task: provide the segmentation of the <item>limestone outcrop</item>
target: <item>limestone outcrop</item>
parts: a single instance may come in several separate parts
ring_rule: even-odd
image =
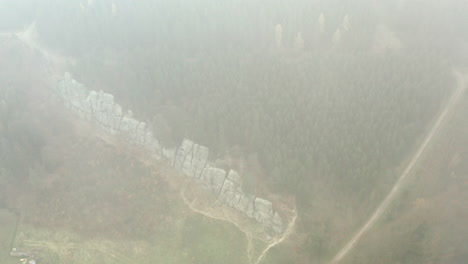
[[[89,90],[83,85],[74,80],[68,72],[59,82],[55,90],[57,94],[63,101],[65,106],[81,118],[94,123],[108,133],[114,135],[119,135],[129,142],[144,147],[157,159],[165,159],[171,162],[172,166],[194,181],[209,189],[216,197],[220,204],[234,208],[242,212],[249,217],[254,219],[277,234],[284,232],[284,226],[281,218],[277,212],[273,209],[273,205],[270,201],[244,193],[241,184],[241,176],[234,170],[226,171],[215,166],[209,159],[209,149],[190,140],[184,139],[180,146],[174,149],[164,148],[153,135],[147,124],[134,118],[131,111],[124,112],[121,106],[114,101],[114,96],[100,91]]]

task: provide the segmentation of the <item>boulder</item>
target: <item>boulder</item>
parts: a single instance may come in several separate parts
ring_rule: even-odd
[[[255,200],[255,208],[254,215],[253,215],[256,220],[262,223],[266,223],[267,222],[274,217],[274,214],[272,204],[270,201],[260,198],[257,197]]]
[[[276,211],[272,220],[272,224],[271,225],[275,233],[279,233],[277,234],[283,233],[284,229],[284,225],[282,220],[278,213]]]
[[[176,149],[172,148],[168,148],[162,147],[162,153],[164,158],[168,159],[171,163],[172,164],[174,164],[175,155],[176,151]]]
[[[223,186],[225,182],[226,175],[226,171],[222,169],[214,167],[206,167],[203,171],[200,179],[202,184],[206,187],[212,190],[213,193],[218,194]]]
[[[158,140],[154,138],[153,133],[149,130],[147,130],[146,133],[144,141],[144,145],[146,149],[150,151],[157,159],[161,159],[163,155],[162,154],[162,148]]]
[[[129,142],[136,143],[136,131],[140,123],[139,121],[134,119],[134,118],[127,114],[122,118],[120,126],[118,130],[120,131],[120,132]]]
[[[221,190],[218,196],[218,201],[231,207],[236,207],[239,203],[243,194],[240,184],[240,175],[236,172],[234,170],[230,170]]]
[[[254,213],[254,202],[255,198],[252,196],[244,194],[241,198],[238,204],[234,206],[234,208],[244,213],[249,217],[253,217]]]
[[[191,173],[193,178],[198,179],[200,178],[202,173],[208,162],[209,150],[207,147],[196,144],[194,147],[192,154],[192,157],[189,165],[187,159],[186,162],[187,164],[184,163],[184,168],[190,175]]]
[[[183,170],[184,164],[186,160],[187,159],[191,160],[193,145],[194,147],[194,142],[191,141],[187,139],[184,139],[181,145],[177,148],[173,165],[174,168],[181,170]]]
[[[136,130],[135,139],[136,143],[140,145],[145,145],[146,135],[147,129],[147,125],[145,122],[141,122],[137,128]]]

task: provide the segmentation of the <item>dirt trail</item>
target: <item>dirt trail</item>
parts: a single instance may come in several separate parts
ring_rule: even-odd
[[[255,235],[255,233],[245,228],[240,224],[229,216],[229,214],[224,213],[220,216],[216,215],[208,210],[204,210],[196,207],[197,200],[189,201],[185,195],[187,187],[182,190],[180,194],[182,199],[189,209],[194,212],[216,220],[225,221],[234,225],[246,236],[247,242],[247,248],[246,248],[249,264],[260,264],[264,258],[269,253],[270,249],[276,246],[284,241],[293,233],[296,222],[297,216],[297,212],[295,209],[290,211],[291,215],[287,226],[285,231],[279,237],[275,237],[271,240],[267,240],[259,236]],[[253,255],[254,249],[253,239],[257,239],[267,243],[267,244],[259,256],[255,260]]]
[[[47,63],[47,67],[48,73],[53,80],[59,79],[63,74],[64,69],[66,69],[68,65],[72,65],[76,63],[74,58],[64,56],[54,51],[47,48],[38,41],[38,33],[36,29],[36,22],[32,22],[29,26],[22,31],[14,32],[4,32],[1,34],[8,35],[14,35],[32,50],[38,51],[42,54],[45,59]]]
[[[331,263],[336,264],[343,260],[343,259],[359,241],[364,234],[374,225],[381,215],[385,212],[389,205],[395,198],[398,191],[403,184],[408,175],[411,173],[415,166],[421,158],[423,154],[427,149],[434,137],[442,126],[448,115],[455,107],[459,101],[467,87],[467,76],[457,71],[453,71],[457,81],[457,85],[445,107],[440,113],[434,124],[428,132],[424,140],[412,158],[403,172],[398,179],[393,188],[367,221],[355,234],[352,238],[338,253],[333,259]]]
[[[292,219],[289,222],[287,227],[283,234],[279,237],[272,240],[270,243],[262,252],[255,263],[255,264],[259,264],[265,258],[268,253],[270,249],[276,246],[281,243],[293,233],[298,215],[296,210],[295,209],[291,212],[293,215]]]

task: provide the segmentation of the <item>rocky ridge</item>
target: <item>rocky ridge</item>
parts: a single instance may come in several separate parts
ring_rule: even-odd
[[[131,111],[124,112],[121,106],[114,102],[114,95],[88,89],[83,85],[72,78],[70,74],[66,73],[63,79],[58,82],[55,91],[63,101],[66,107],[83,119],[93,122],[109,134],[119,135],[130,143],[142,146],[149,151],[157,159],[165,159],[170,161],[172,166],[180,171],[186,176],[210,190],[216,197],[220,204],[234,208],[257,221],[265,227],[277,234],[281,234],[284,230],[284,225],[282,220],[270,201],[244,193],[241,186],[241,176],[234,170],[226,171],[215,166],[209,159],[209,149],[190,140],[184,139],[180,146],[174,149],[166,148],[156,139],[146,123],[136,120],[133,116]]]

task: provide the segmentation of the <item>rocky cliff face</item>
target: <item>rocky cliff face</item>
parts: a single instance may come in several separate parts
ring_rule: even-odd
[[[108,133],[121,136],[133,144],[140,145],[152,153],[153,157],[157,159],[167,159],[172,165],[186,176],[213,192],[221,204],[237,209],[278,234],[284,232],[284,227],[282,219],[274,209],[270,201],[247,194],[242,191],[239,174],[234,170],[227,171],[216,167],[208,158],[210,149],[186,139],[175,149],[164,148],[149,129],[146,123],[134,119],[130,110],[126,114],[120,105],[114,102],[113,95],[88,89],[73,79],[70,74],[66,73],[64,78],[58,84],[55,90],[64,102],[65,106],[81,118],[92,122],[99,126]]]

